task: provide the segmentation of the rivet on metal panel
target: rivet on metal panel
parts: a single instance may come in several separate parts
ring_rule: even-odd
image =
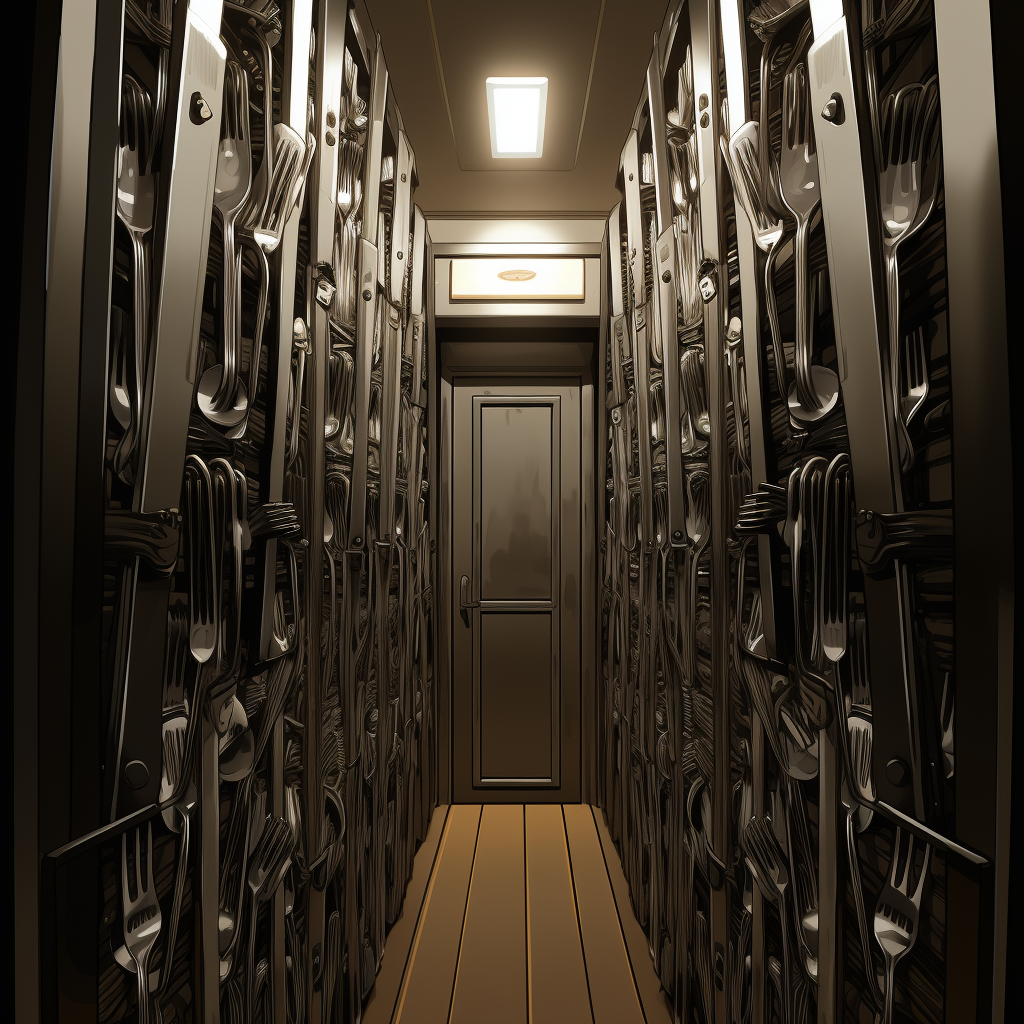
[[[823,119],[837,126],[843,124],[845,120],[845,111],[842,97],[838,92],[834,92],[825,105],[821,112],[821,115]]]

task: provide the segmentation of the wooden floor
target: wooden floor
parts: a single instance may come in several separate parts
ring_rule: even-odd
[[[671,1013],[650,959],[646,941],[632,913],[618,857],[599,810],[586,805],[485,805],[442,806],[434,812],[429,835],[418,853],[402,914],[389,934],[380,972],[363,1020],[369,1024],[670,1024]]]

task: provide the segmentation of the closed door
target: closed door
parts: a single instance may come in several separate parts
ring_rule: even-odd
[[[576,386],[485,384],[457,384],[454,390],[453,485],[453,610],[454,698],[453,775],[456,801],[578,801],[579,795],[580,637],[579,606],[580,552],[580,388]]]

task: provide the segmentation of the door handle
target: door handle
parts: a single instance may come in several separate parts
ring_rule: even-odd
[[[460,614],[467,628],[471,627],[468,612],[469,609],[480,607],[480,601],[471,601],[469,597],[470,581],[468,576],[463,574],[461,578],[460,587]]]

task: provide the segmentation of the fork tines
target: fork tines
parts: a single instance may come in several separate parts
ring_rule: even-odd
[[[834,457],[826,472],[825,486],[821,596],[821,620],[822,646],[825,656],[832,662],[838,662],[846,652],[848,632],[847,625],[847,608],[848,596],[847,577],[850,546],[851,495],[849,458],[845,453]]]
[[[755,816],[751,818],[744,828],[744,837],[749,865],[763,893],[773,901],[778,899],[780,888],[788,884],[789,878],[784,856],[770,824],[770,819]]]
[[[745,496],[740,505],[736,527],[737,532],[759,532],[770,528],[787,519],[787,493],[785,487],[768,483],[762,483],[758,491]]]
[[[278,537],[301,532],[301,526],[295,505],[291,502],[283,501],[279,502],[270,502],[260,505],[249,519],[249,527],[252,538],[265,537]]]

